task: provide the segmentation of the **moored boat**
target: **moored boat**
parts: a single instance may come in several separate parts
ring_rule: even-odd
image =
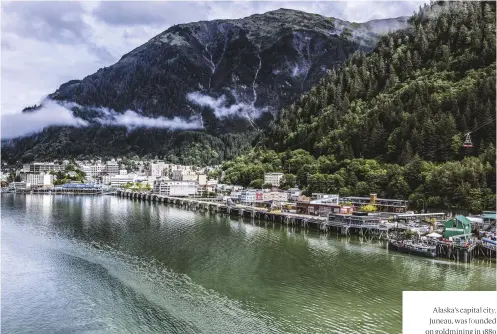
[[[432,258],[436,257],[436,246],[413,242],[409,240],[395,240],[391,239],[388,243],[388,249],[405,253],[426,257]]]

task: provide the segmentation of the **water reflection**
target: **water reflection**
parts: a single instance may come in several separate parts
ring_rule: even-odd
[[[97,312],[81,311],[90,324],[111,323],[119,329],[134,328],[136,332],[160,330],[170,332],[323,333],[390,333],[399,332],[401,323],[401,291],[406,290],[495,290],[495,265],[459,264],[451,262],[414,257],[387,251],[383,244],[352,237],[328,236],[310,231],[304,233],[290,226],[246,220],[234,220],[224,216],[201,214],[159,204],[127,200],[109,196],[97,197],[46,196],[42,195],[22,196],[2,194],[2,222],[8,234],[2,233],[2,254],[7,259],[3,284],[13,299],[35,300],[36,306],[42,310],[47,309],[46,299],[62,298],[75,303],[91,300]],[[49,284],[58,284],[77,291],[72,297],[59,290],[43,296],[38,295],[32,279]],[[18,258],[32,268],[26,272],[31,276],[27,282],[19,275],[23,271],[14,259]],[[37,250],[32,252],[18,245],[19,238]],[[22,315],[16,323],[11,308],[11,328],[22,325]],[[108,305],[112,305],[117,315],[109,321]],[[30,227],[37,237],[28,237],[22,226]],[[19,303],[25,308],[34,312],[31,304]],[[49,268],[47,273],[34,268]],[[58,310],[62,319],[66,310]],[[151,309],[150,315],[142,311]]]

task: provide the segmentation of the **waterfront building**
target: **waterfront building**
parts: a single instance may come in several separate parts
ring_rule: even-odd
[[[119,164],[114,160],[110,160],[112,161],[107,161],[106,166],[106,173],[110,176],[118,175],[119,173]]]
[[[491,226],[493,225],[495,228],[496,222],[496,212],[494,211],[483,211],[482,220],[483,218],[483,225],[486,226],[486,225]]]
[[[445,239],[456,236],[463,235],[470,235],[472,232],[472,223],[466,216],[458,215],[444,222],[444,230],[443,235]]]
[[[218,181],[216,180],[207,180],[206,183],[205,187],[207,192],[211,193],[215,193],[217,189]]]
[[[328,217],[328,221],[331,226],[343,226],[354,227],[358,228],[370,226],[379,226],[382,222],[381,217],[374,215],[368,215],[367,213],[358,212],[350,214],[334,213],[329,213]]]
[[[289,194],[286,192],[279,192],[276,191],[272,192],[264,192],[263,195],[263,201],[268,201],[287,202],[288,200]]]
[[[256,200],[256,195],[255,191],[249,191],[245,190],[245,191],[240,192],[239,198],[241,203],[249,204],[250,203],[254,203]]]
[[[298,201],[296,207],[297,213],[311,215],[327,216],[331,213],[351,214],[354,210],[352,206],[344,205],[338,203],[336,195],[332,197],[322,198],[317,200],[303,201]]]
[[[68,194],[100,194],[102,193],[102,189],[99,185],[95,184],[68,183],[66,183],[61,186],[57,186],[53,188],[53,192],[57,193]]]
[[[153,184],[153,192],[161,195],[177,197],[182,197],[193,196],[197,194],[198,183],[194,181],[185,181],[163,180],[155,180]]]
[[[260,201],[259,202],[264,200],[264,193],[261,191],[250,189],[248,190],[244,190],[240,192],[239,198],[241,203],[250,204],[254,203],[258,201]]]
[[[358,208],[365,205],[372,205],[376,207],[376,211],[387,212],[402,213],[406,212],[408,205],[408,200],[391,199],[387,199],[377,198],[375,194],[370,194],[370,197],[354,197],[352,196],[339,198],[339,203],[344,204],[350,204]]]
[[[281,179],[283,178],[284,174],[282,173],[265,173],[264,176],[264,183],[267,183],[273,185],[271,186],[279,187],[280,185]]]
[[[19,182],[12,182],[11,185],[16,191],[21,190],[25,190],[27,187],[27,183],[25,181],[21,181]]]
[[[129,175],[116,175],[110,178],[110,183],[112,187],[119,187],[124,186],[129,183],[134,183],[135,179],[135,175],[131,174],[127,174]]]
[[[26,184],[30,185],[31,187],[48,186],[52,186],[53,184],[54,179],[54,175],[41,173],[37,174],[33,174],[29,173],[30,174],[26,174]]]
[[[301,196],[302,192],[300,189],[296,188],[291,188],[287,190],[289,200],[296,201],[297,201],[299,196]]]

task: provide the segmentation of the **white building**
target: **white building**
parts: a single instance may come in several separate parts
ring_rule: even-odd
[[[155,180],[153,186],[153,192],[161,195],[170,196],[181,197],[192,196],[197,193],[198,183],[193,181],[184,181],[162,180]]]
[[[186,169],[177,169],[172,171],[171,175],[171,179],[177,181],[198,181],[198,177],[196,173],[194,171]]]
[[[83,172],[85,172],[87,177],[91,177],[93,178],[102,174],[106,169],[106,165],[100,164],[94,164],[90,165],[83,165],[82,168]]]
[[[48,174],[38,173],[40,174],[26,174],[26,183],[31,185],[31,187],[44,186],[52,186],[53,184],[54,179],[54,175]]]
[[[207,185],[207,176],[204,174],[200,174],[198,175],[197,176],[197,180],[199,184],[199,186],[203,186]]]
[[[240,192],[239,198],[241,203],[254,203],[256,200],[256,192],[254,191],[247,190]]]
[[[123,170],[119,170],[119,175],[127,175],[128,173],[126,169],[121,169]]]
[[[11,185],[15,190],[25,190],[27,187],[27,183],[24,181],[20,181],[22,182],[12,182]]]
[[[279,187],[280,185],[281,179],[283,178],[284,174],[282,173],[265,173],[264,176],[264,183],[267,183],[273,185],[271,186]]]
[[[119,164],[114,160],[110,160],[112,161],[107,161],[106,166],[106,173],[110,176],[118,175],[119,173]]]
[[[107,185],[111,184],[111,179],[112,177],[108,175],[102,175],[101,178],[101,184]]]
[[[311,195],[311,199],[314,200],[319,200],[321,204],[322,203],[333,204],[338,204],[339,202],[339,195],[337,194],[330,194],[316,193],[312,193]]]
[[[35,173],[43,173],[53,171],[60,171],[64,169],[64,167],[65,166],[54,163],[42,162],[39,163],[35,162],[36,163],[27,164],[23,165],[23,170],[24,172]]]
[[[269,201],[286,202],[288,201],[288,193],[286,192],[278,192],[274,191],[276,192],[267,192],[263,193],[263,200],[265,201]]]
[[[303,191],[297,188],[290,188],[292,189],[288,189],[287,191],[290,200],[297,201],[298,197],[301,196],[302,192]]]
[[[135,179],[135,175],[130,174],[128,175],[116,175],[110,178],[110,183],[112,187],[120,187],[125,185],[128,183],[134,183]]]
[[[160,177],[165,175],[168,176],[169,172],[169,165],[164,163],[165,162],[156,162],[158,163],[154,163],[150,164],[150,176],[156,177]]]

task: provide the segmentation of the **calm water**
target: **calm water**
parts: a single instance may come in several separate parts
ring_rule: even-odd
[[[378,244],[315,234],[295,233],[285,227],[269,225],[265,227],[231,219],[200,214],[158,204],[150,204],[112,197],[85,197],[3,194],[1,206],[2,229],[1,324],[3,333],[144,333],[151,332],[174,333],[401,333],[402,290],[496,290],[495,264],[463,264],[419,258],[388,252]]]

